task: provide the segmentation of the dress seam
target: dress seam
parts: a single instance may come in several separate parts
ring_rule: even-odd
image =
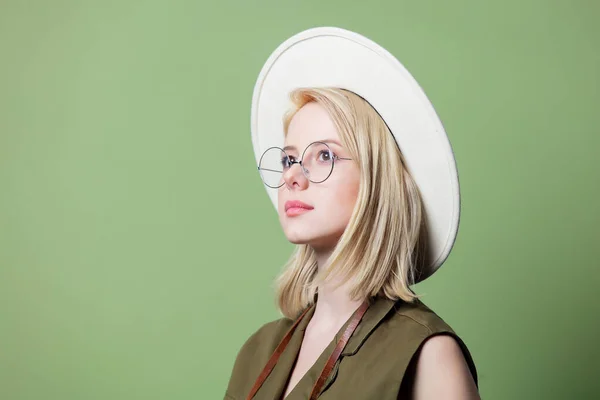
[[[404,314],[398,314],[413,321],[427,329],[427,330],[429,334],[433,333],[433,330],[427,325],[415,319],[414,318]]]

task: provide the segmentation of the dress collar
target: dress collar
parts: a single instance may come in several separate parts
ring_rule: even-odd
[[[259,393],[265,394],[269,393],[272,398],[280,399],[286,387],[299,352],[306,328],[314,313],[316,302],[316,297],[315,302],[311,304],[294,331],[291,339],[273,370],[260,389]],[[374,297],[369,299],[371,303],[341,354],[340,359],[355,354],[371,333],[391,310],[396,302],[382,297]],[[341,327],[335,337],[324,350],[314,364],[299,381],[286,400],[295,400],[306,399],[323,368],[332,351],[350,322],[351,316],[347,322]],[[326,389],[336,378],[339,366],[339,359],[333,370],[327,379],[322,390]]]
[[[371,333],[379,324],[384,317],[393,309],[397,301],[378,296],[369,298],[370,305],[353,334],[346,345],[340,356],[346,356],[355,354]],[[315,309],[317,296],[315,294],[315,301],[304,316],[297,329],[304,331],[313,316]],[[339,330],[335,337],[335,344],[340,339],[343,333],[350,322],[351,316]]]

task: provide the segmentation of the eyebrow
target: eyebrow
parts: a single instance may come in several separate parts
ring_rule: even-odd
[[[335,144],[340,147],[343,147],[337,140],[333,139],[325,139],[323,140],[316,140],[316,142],[332,143]],[[283,150],[296,150],[296,148],[297,147],[289,145],[291,146],[287,146],[283,147]]]

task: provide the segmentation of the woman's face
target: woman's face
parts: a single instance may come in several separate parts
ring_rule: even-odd
[[[358,195],[360,179],[358,167],[354,160],[339,160],[335,159],[332,173],[324,182],[316,183],[309,181],[303,173],[299,164],[294,164],[283,173],[284,184],[278,190],[278,214],[284,233],[290,242],[297,244],[307,244],[316,249],[329,249],[334,247],[347,226]],[[311,102],[302,107],[295,115],[290,123],[285,141],[284,150],[293,160],[299,160],[307,146],[316,141],[325,141],[336,156],[343,158],[350,158],[349,153],[343,148],[337,131],[326,110],[319,103]],[[301,209],[289,206],[292,201],[299,201],[307,205],[311,209]]]

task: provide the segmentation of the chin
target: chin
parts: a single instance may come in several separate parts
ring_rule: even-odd
[[[302,239],[292,238],[289,237],[287,238],[290,243],[297,245],[306,245],[304,244],[310,245],[310,241],[304,240]]]
[[[285,235],[288,241],[294,244],[299,245],[308,245],[315,249],[328,248],[335,246],[339,237],[336,238],[332,237],[337,235],[331,235],[324,232],[308,232],[304,231],[302,232],[294,231],[296,232],[285,231]]]
[[[284,233],[288,241],[294,244],[310,244],[312,238],[311,235],[307,235],[306,232],[294,232],[284,231]]]
[[[285,216],[281,216],[280,221],[283,232],[289,242],[298,245],[309,245],[314,248],[329,248],[335,246],[340,237],[344,231],[345,226],[330,225],[332,224],[324,225],[321,221],[301,218],[306,216],[293,218],[289,218]]]

